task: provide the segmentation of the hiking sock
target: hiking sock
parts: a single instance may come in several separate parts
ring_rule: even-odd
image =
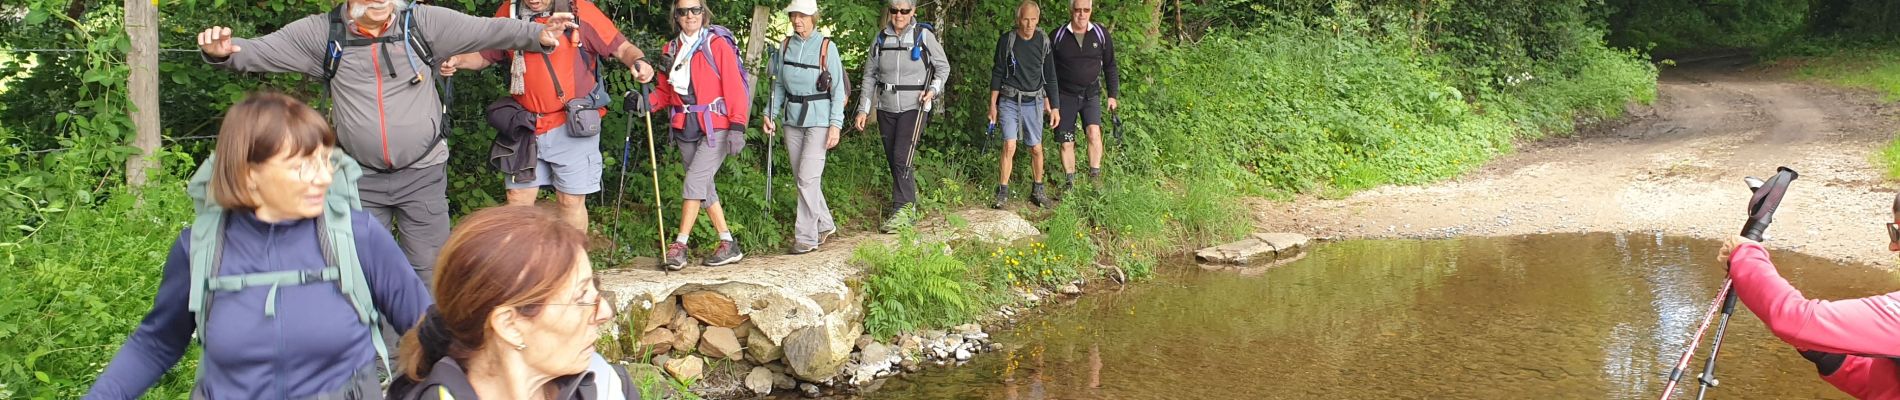
[[[676,242],[682,244],[688,244],[689,234],[685,233],[681,233],[676,236]]]
[[[733,241],[734,239],[730,232],[721,232],[717,235],[719,236],[719,240],[724,241]]]

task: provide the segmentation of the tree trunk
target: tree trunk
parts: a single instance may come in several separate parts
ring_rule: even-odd
[[[130,68],[130,76],[127,89],[130,100],[130,114],[135,128],[132,146],[138,149],[140,153],[130,156],[127,162],[127,184],[135,188],[143,186],[148,181],[148,170],[157,168],[154,153],[159,144],[160,128],[160,116],[157,78],[157,16],[155,0],[125,0],[125,28],[131,44],[126,60]]]
[[[748,65],[757,68],[764,65],[760,58],[768,41],[766,36],[771,19],[771,7],[760,5],[753,8],[752,17],[745,58]],[[747,83],[749,87],[754,87],[760,73],[751,73]]]

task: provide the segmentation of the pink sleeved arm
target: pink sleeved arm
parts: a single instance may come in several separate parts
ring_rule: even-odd
[[[1892,343],[1900,334],[1900,292],[1850,300],[1832,301],[1808,299],[1778,274],[1765,249],[1758,244],[1747,242],[1733,251],[1730,262],[1730,275],[1734,280],[1735,292],[1741,302],[1767,325],[1774,335],[1795,347],[1831,353],[1859,355],[1894,355],[1900,352]]]

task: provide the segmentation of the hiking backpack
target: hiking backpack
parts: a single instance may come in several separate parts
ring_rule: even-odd
[[[414,10],[421,5],[412,5],[401,10],[398,15],[401,32],[399,36],[388,35],[375,38],[357,38],[352,36],[347,27],[348,2],[336,6],[328,13],[329,31],[328,41],[322,54],[324,71],[323,78],[325,92],[333,92],[333,80],[340,65],[345,48],[365,46],[381,43],[386,45],[393,42],[402,42],[409,50],[407,61],[416,74],[408,83],[412,85],[421,84],[423,75],[439,73],[437,60],[428,42],[419,28]],[[434,139],[430,141],[429,147],[421,153],[426,155],[443,142],[451,128],[450,112],[454,97],[453,81],[444,77],[438,77],[438,94],[440,98],[440,125]],[[407,168],[427,157],[419,157],[400,167],[393,165],[388,169],[364,166],[375,171],[386,173]],[[416,66],[418,58],[424,66]]]
[[[1005,30],[999,40],[999,48],[1004,48],[1008,56],[1008,63],[1009,67],[1006,71],[1006,76],[1012,78],[1018,64],[1017,55],[1013,48],[1014,41],[1010,37],[1015,34],[1014,30]],[[1048,35],[1037,29],[1035,35],[1040,41],[1042,54],[1046,54],[1053,51],[1052,42]],[[1044,68],[1055,68],[1051,65]]]
[[[885,39],[890,36],[881,29],[878,32],[875,47],[880,51],[908,51],[913,61],[927,60],[928,54],[924,47],[923,34],[927,30],[934,34],[935,30],[934,25],[919,21],[912,21],[917,27],[914,32],[913,46],[909,48],[899,47],[885,47]]]
[[[267,286],[271,288],[264,310],[265,318],[275,318],[278,287],[314,284],[336,284],[369,333],[376,353],[383,363],[384,371],[389,371],[390,346],[381,333],[382,315],[376,308],[356,247],[351,214],[362,209],[356,183],[362,172],[357,162],[343,152],[334,152],[330,160],[337,168],[325,197],[323,214],[317,218],[318,240],[326,267],[320,270],[293,270],[219,276],[229,211],[212,201],[209,186],[217,158],[209,157],[192,176],[187,188],[194,201],[195,215],[189,235],[189,285],[188,310],[193,313],[196,323],[195,336],[202,345],[214,294]]]
[[[752,97],[751,78],[749,70],[744,66],[744,57],[738,49],[739,42],[730,30],[720,25],[710,25],[705,28],[707,32],[713,35],[700,40],[694,48],[686,52],[701,52],[717,78],[720,73],[716,60],[709,45],[714,36],[727,40],[741,77],[745,91],[744,96],[749,99]],[[676,38],[665,45],[664,54],[670,59],[680,55],[679,42]]]
[[[789,45],[792,35],[788,35],[783,41],[777,57],[778,65],[809,69],[815,69],[821,71],[816,81],[816,94],[803,96],[785,93],[784,102],[789,103],[797,103],[801,105],[800,114],[798,120],[802,122],[809,114],[810,106],[804,104],[812,101],[829,100],[834,90],[841,90],[845,93],[850,93],[849,79],[840,79],[844,86],[837,88],[831,87],[833,77],[832,72],[828,68],[828,50],[833,48],[829,37],[823,37],[819,48],[820,56],[817,65],[806,64],[787,60],[785,54],[789,49]]]
[[[785,54],[789,49],[789,43],[793,36],[789,35],[783,40],[778,56],[779,65],[808,69],[818,69],[820,73],[816,89],[818,93],[829,94],[834,88],[830,88],[832,77],[828,67],[828,54],[826,50],[833,47],[829,37],[822,38],[820,46],[820,57],[817,65],[806,64],[787,60]],[[845,87],[836,89],[849,93],[849,79],[844,79]]]
[[[694,49],[680,49],[681,44],[678,39],[668,41],[664,47],[663,52],[666,60],[670,60],[665,68],[672,68],[672,64],[681,56],[688,57],[688,64],[693,53],[702,53],[704,59],[714,73],[716,79],[722,79],[719,67],[709,44],[716,38],[723,38],[728,41],[736,66],[740,73],[741,85],[743,89],[744,101],[750,102],[752,98],[752,79],[748,70],[744,65],[744,58],[738,49],[738,43],[731,31],[721,25],[711,25],[704,28],[708,36],[699,40]],[[722,116],[728,115],[724,96],[698,105],[690,104],[683,107],[676,107],[671,110],[671,114],[688,113],[697,113],[701,115],[700,126],[709,129],[712,125],[705,114],[716,113]],[[695,96],[694,102],[705,101]]]

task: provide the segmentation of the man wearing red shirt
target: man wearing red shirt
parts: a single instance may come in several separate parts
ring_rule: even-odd
[[[480,69],[496,63],[505,63],[510,66],[510,93],[523,109],[534,114],[536,162],[532,169],[532,180],[510,178],[506,183],[508,205],[532,205],[543,186],[553,186],[563,217],[576,227],[587,230],[588,218],[584,205],[585,196],[599,191],[603,171],[598,132],[600,119],[607,112],[603,107],[610,99],[597,76],[599,58],[610,56],[629,66],[634,77],[642,83],[651,81],[653,70],[644,59],[644,52],[632,44],[619,32],[610,19],[588,0],[523,0],[503,2],[495,16],[540,22],[557,13],[572,12],[580,25],[561,37],[561,44],[548,53],[496,50],[459,55],[444,63],[444,75],[452,74],[454,69]]]

